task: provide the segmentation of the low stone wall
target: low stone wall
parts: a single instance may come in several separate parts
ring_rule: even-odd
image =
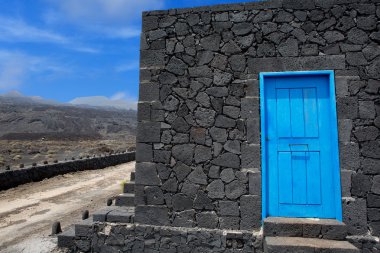
[[[89,170],[93,170],[107,168],[105,167],[113,166],[135,160],[135,152],[129,152],[127,153],[119,154],[102,157],[91,158],[87,159],[63,162],[47,165],[26,168],[24,169],[12,170],[0,172],[0,190],[6,190],[17,186],[23,184],[27,183],[40,181],[44,179],[49,178],[71,172]]]
[[[96,223],[91,227],[85,226],[76,228],[76,234],[80,234],[75,239],[75,252],[179,252],[183,253],[190,252],[254,252],[258,253],[262,252],[262,236],[257,233],[253,233],[249,231],[235,231],[207,229],[185,228],[178,228],[158,226],[153,226],[137,224],[122,224]]]

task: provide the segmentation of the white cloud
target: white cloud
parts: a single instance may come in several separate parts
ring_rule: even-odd
[[[118,66],[115,67],[115,71],[118,72],[125,72],[134,70],[138,70],[139,66],[139,62],[137,61],[132,61],[134,62],[125,63],[127,64],[122,64]]]
[[[87,47],[78,45],[72,45],[71,48],[72,49],[76,51],[81,52],[93,54],[96,54],[101,53],[101,50],[96,48]]]
[[[127,39],[131,38],[138,37],[140,36],[141,32],[138,28],[134,27],[124,27],[126,28],[120,27],[113,28],[109,27],[108,29],[105,27],[100,26],[98,27],[93,27],[94,30],[104,34],[108,37],[113,38],[120,38]]]
[[[78,97],[70,101],[69,103],[76,105],[86,105],[93,106],[110,107],[114,107],[120,109],[136,109],[137,107],[137,103],[136,99],[132,98],[127,98],[124,93],[118,93],[116,94],[110,98],[103,96]]]
[[[113,100],[121,100],[125,98],[126,96],[127,95],[123,92],[118,92],[112,96],[111,97],[110,99]]]
[[[95,32],[113,38],[123,38],[125,39],[139,36],[140,30],[136,22],[141,19],[141,13],[145,10],[160,9],[164,7],[164,0],[138,0],[134,1],[128,0],[67,0],[45,0],[50,6],[49,10],[45,13],[45,21],[50,24],[63,23],[63,22],[71,24],[90,32]]]
[[[23,42],[44,43],[48,43],[57,44],[79,52],[92,53],[99,53],[99,50],[81,45],[81,43],[70,38],[52,31],[46,30],[26,24],[23,20],[0,16],[0,41],[11,42]]]
[[[0,16],[0,40],[10,42],[16,42],[20,41],[25,42],[25,41],[30,42],[43,42],[56,43],[63,44],[68,43],[68,39],[63,36],[53,32],[40,29],[29,25],[25,23],[21,20],[2,16]]]
[[[63,73],[63,72],[67,73],[68,70],[52,61],[53,60],[47,58],[30,55],[15,51],[10,51],[0,50],[0,90],[9,90],[18,87],[23,84],[27,76],[32,73],[44,73],[45,75],[52,74]]]
[[[60,14],[65,16],[67,21],[79,24],[115,25],[124,25],[141,17],[141,12],[148,9],[159,9],[164,7],[164,0],[138,0],[136,1],[126,0],[64,0],[66,1],[59,0],[47,0],[51,5],[56,14]],[[59,16],[50,16],[51,21],[56,21]]]

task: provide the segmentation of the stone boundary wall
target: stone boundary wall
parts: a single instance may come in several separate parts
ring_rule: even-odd
[[[198,8],[143,12],[143,30],[141,35],[140,74],[140,94],[138,108],[138,121],[136,169],[136,212],[155,213],[160,215],[157,219],[137,220],[141,223],[185,227],[201,227],[227,229],[259,229],[261,225],[261,189],[260,98],[258,74],[264,72],[319,70],[335,70],[342,183],[342,194],[344,222],[348,225],[350,235],[367,235],[380,236],[380,101],[379,97],[380,81],[380,0],[276,0],[266,2],[210,6]]]
[[[106,156],[72,161],[63,162],[52,164],[21,169],[5,171],[0,173],[0,190],[6,190],[17,186],[23,184],[40,181],[44,179],[49,178],[71,172],[81,171],[88,170],[95,170],[117,165],[135,160],[135,152],[128,152],[126,153]]]
[[[173,253],[178,252],[184,253],[197,252],[254,252],[258,253],[262,252],[262,236],[248,231],[227,231],[206,229],[184,228],[178,228],[159,226],[153,226],[137,224],[115,224],[95,223],[90,227],[86,225],[82,226],[76,226],[76,236],[72,250],[75,252],[163,252]]]

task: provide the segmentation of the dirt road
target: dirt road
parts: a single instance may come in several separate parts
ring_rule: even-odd
[[[56,177],[39,182],[27,184],[6,191],[0,192],[0,252],[9,253],[37,253],[52,252],[56,246],[56,237],[49,236],[51,232],[51,226],[54,221],[60,221],[63,229],[81,220],[81,214],[83,210],[89,210],[90,214],[95,210],[105,207],[107,198],[114,196],[121,192],[121,182],[126,179],[129,179],[130,172],[134,169],[134,162],[129,163],[98,170],[72,173]]]

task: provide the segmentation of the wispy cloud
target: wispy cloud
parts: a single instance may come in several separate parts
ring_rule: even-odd
[[[123,92],[119,92],[110,97],[100,96],[78,97],[68,102],[75,105],[103,106],[101,107],[113,107],[121,109],[136,109],[137,107],[137,99],[129,96],[125,93]]]
[[[67,38],[59,34],[34,27],[27,24],[23,21],[18,19],[9,18],[9,17],[0,16],[0,40],[10,42],[41,42],[65,44],[69,42]]]
[[[137,1],[125,0],[64,0],[66,1],[59,0],[45,0],[50,4],[52,8],[51,10],[66,17],[66,21],[78,24],[94,24],[98,25],[102,24],[107,25],[125,25],[138,19],[141,17],[141,12],[148,9],[155,9],[164,7],[164,0],[139,0]],[[51,21],[57,21],[60,16],[48,16]]]
[[[21,42],[44,43],[48,43],[57,44],[75,51],[89,53],[99,53],[100,50],[82,45],[82,43],[73,39],[58,33],[49,30],[43,29],[27,24],[23,20],[4,16],[0,16],[0,41],[7,42]]]
[[[74,43],[71,47],[72,49],[76,51],[81,52],[92,54],[96,54],[101,53],[101,50],[97,48],[93,48],[79,45],[74,45]]]
[[[43,73],[46,75],[65,73],[69,72],[69,70],[61,66],[50,59],[43,57],[36,56],[25,54],[21,52],[13,51],[0,50],[0,90],[7,91],[18,87],[22,85],[29,74],[36,73]]]
[[[49,24],[68,23],[82,29],[90,32],[94,32],[113,38],[121,38],[126,39],[136,37],[138,37],[140,33],[140,29],[137,24],[141,16],[142,11],[150,9],[159,9],[164,7],[164,0],[140,0],[136,1],[126,0],[67,0],[63,1],[59,0],[44,0],[49,4],[50,8],[45,14],[45,21]]]
[[[93,27],[94,30],[100,32],[100,33],[104,33],[107,37],[112,38],[117,38],[128,39],[138,37],[140,36],[141,32],[137,27],[132,27],[128,28],[128,27],[125,28],[121,27],[111,28],[111,27],[107,29],[107,28],[100,26],[98,27]]]
[[[112,96],[111,97],[110,99],[113,100],[120,100],[125,98],[126,97],[126,93],[122,92],[118,92],[116,93]]]
[[[139,66],[139,62],[137,61],[132,61],[134,62],[125,63],[127,64],[122,64],[118,66],[115,67],[115,71],[118,72],[125,72],[129,71],[138,70]]]

